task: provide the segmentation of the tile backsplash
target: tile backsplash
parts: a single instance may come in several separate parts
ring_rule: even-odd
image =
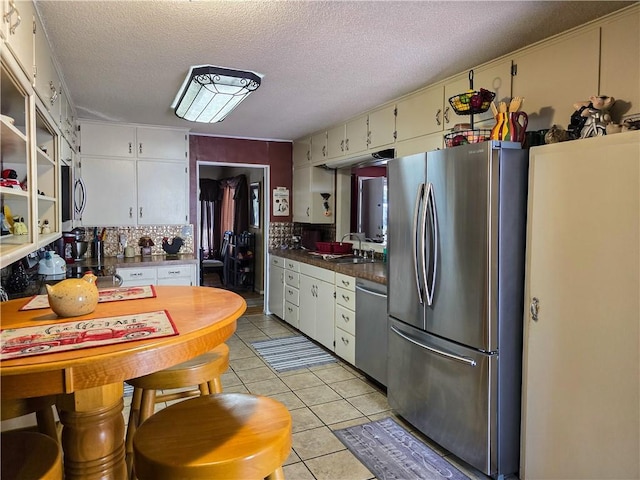
[[[302,236],[303,232],[312,230],[319,232],[319,237],[320,241],[335,241],[335,225],[331,224],[312,224],[285,222],[271,222],[269,225],[269,242],[268,249],[290,248],[293,244],[293,236]]]
[[[179,253],[194,253],[194,227],[191,223],[184,225],[166,225],[105,227],[104,254],[106,256],[116,256],[123,253],[123,247],[119,242],[119,236],[122,234],[126,236],[128,246],[133,246],[136,250],[136,254],[140,254],[138,243],[140,237],[147,236],[151,238],[154,244],[152,248],[152,254],[164,254],[162,247],[162,240],[166,236],[171,244],[173,237],[180,237],[184,241],[183,245],[180,249]],[[94,228],[86,227],[86,240],[92,242],[94,238]],[[102,228],[97,228],[98,236],[102,232]]]

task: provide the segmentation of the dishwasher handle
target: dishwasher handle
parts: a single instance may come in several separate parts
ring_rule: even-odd
[[[364,293],[387,299],[387,295],[382,293],[376,292],[362,287],[358,285],[356,285],[355,289]]]

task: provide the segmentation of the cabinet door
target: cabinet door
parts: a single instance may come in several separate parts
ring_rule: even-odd
[[[284,268],[271,264],[269,270],[269,277],[268,284],[269,288],[268,297],[268,307],[270,312],[276,315],[280,318],[284,318]]]
[[[368,116],[364,115],[346,123],[345,144],[345,155],[348,156],[357,154],[366,151],[368,146]]]
[[[316,304],[315,308],[316,324],[316,335],[314,339],[330,350],[334,352],[335,318],[335,313],[334,284],[324,281],[316,280]]]
[[[303,333],[312,338],[316,339],[316,317],[315,312],[316,310],[317,280],[306,275],[300,275],[299,304],[299,328]]]
[[[162,159],[187,160],[188,144],[188,137],[187,132],[183,130],[143,127],[136,127],[137,155],[138,158],[153,159]]]
[[[441,84],[426,89],[405,98],[397,102],[397,115],[396,119],[397,141],[400,141],[443,130],[443,110],[444,88]]]
[[[155,267],[134,267],[130,268],[116,268],[116,274],[120,276],[123,280],[122,286],[126,287],[135,286],[155,285],[157,280],[156,269]]]
[[[612,119],[619,124],[622,115],[635,112],[640,112],[640,90],[638,83],[640,76],[640,9],[639,7],[626,15],[603,25],[601,29],[600,84],[599,94],[610,96],[621,101],[614,103],[611,112]]]
[[[444,144],[444,134],[441,132],[430,134],[417,137],[397,143],[395,147],[395,153],[396,157],[400,157],[426,152],[443,148]]]
[[[469,83],[468,74],[463,75],[459,75],[447,82],[444,86],[444,130],[451,129],[458,123],[469,123],[469,116],[465,115],[458,115],[451,106],[448,99],[458,94],[467,92],[469,89]],[[474,80],[474,90],[477,84]]]
[[[191,286],[196,285],[195,278],[195,269],[193,265],[185,264],[180,265],[162,266],[157,268],[157,285],[176,285]]]
[[[54,65],[48,40],[38,16],[35,16],[35,26],[36,24],[34,47],[35,69],[34,87],[36,92],[49,112],[58,109],[59,93],[61,86],[60,79]]]
[[[302,166],[310,164],[311,160],[311,137],[306,137],[306,138],[298,140],[293,143],[293,166]]]
[[[391,105],[371,112],[368,117],[368,145],[369,149],[376,150],[384,146],[393,144],[395,142],[396,128],[396,124],[395,105]]]
[[[311,176],[310,170],[312,167],[308,165],[306,166],[294,167],[293,174],[293,218],[294,222],[304,222],[309,223],[311,219],[311,207],[309,203],[310,198]]]
[[[338,158],[344,156],[345,152],[346,129],[346,125],[342,124],[331,129],[327,131],[327,159]]]
[[[530,161],[525,302],[525,341],[524,346],[521,478],[640,478],[640,465],[638,461],[640,416],[638,405],[640,386],[639,363],[640,228],[639,201],[640,196],[638,147],[640,132],[631,132],[532,148]],[[538,301],[537,318],[533,318],[529,306],[535,297]]]
[[[34,14],[34,7],[31,0],[13,0],[15,1],[3,0],[4,11],[2,25],[6,29],[5,33],[6,37],[6,45],[13,54],[19,65],[31,83],[33,82],[34,48],[33,22],[35,21]]]
[[[574,110],[573,103],[585,101],[598,91],[599,65],[599,29],[593,28],[553,42],[517,54],[513,60],[517,67],[517,72],[513,79],[512,95],[524,97],[523,111],[527,112],[529,117],[528,130],[547,129],[556,124],[564,128],[570,123],[570,118]]]
[[[83,226],[111,226],[136,225],[136,177],[135,162],[131,160],[112,158],[107,159],[103,158],[83,157],[80,162],[81,176],[86,188],[86,205],[81,219]]]
[[[125,125],[101,123],[82,123],[80,126],[80,148],[79,152],[84,155],[132,158],[136,157],[135,141],[136,143],[136,132],[135,127]]]
[[[327,132],[322,132],[312,136],[311,141],[311,160],[312,164],[316,165],[320,165],[324,164],[327,158]]]
[[[174,224],[183,224],[188,222],[187,210],[188,200],[187,195],[188,171],[185,162],[153,161],[137,160],[137,222],[141,225]]]

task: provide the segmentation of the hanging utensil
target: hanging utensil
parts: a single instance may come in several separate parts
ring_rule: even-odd
[[[498,113],[499,113],[497,108],[494,102],[492,101],[490,105],[491,109],[494,119],[497,118]]]

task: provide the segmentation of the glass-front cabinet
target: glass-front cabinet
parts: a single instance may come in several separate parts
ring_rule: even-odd
[[[33,251],[50,243],[61,236],[60,188],[60,170],[58,160],[59,133],[36,97],[32,87],[11,56],[4,49],[2,53],[0,75],[0,173],[0,211],[1,215],[0,266],[4,267]]]

